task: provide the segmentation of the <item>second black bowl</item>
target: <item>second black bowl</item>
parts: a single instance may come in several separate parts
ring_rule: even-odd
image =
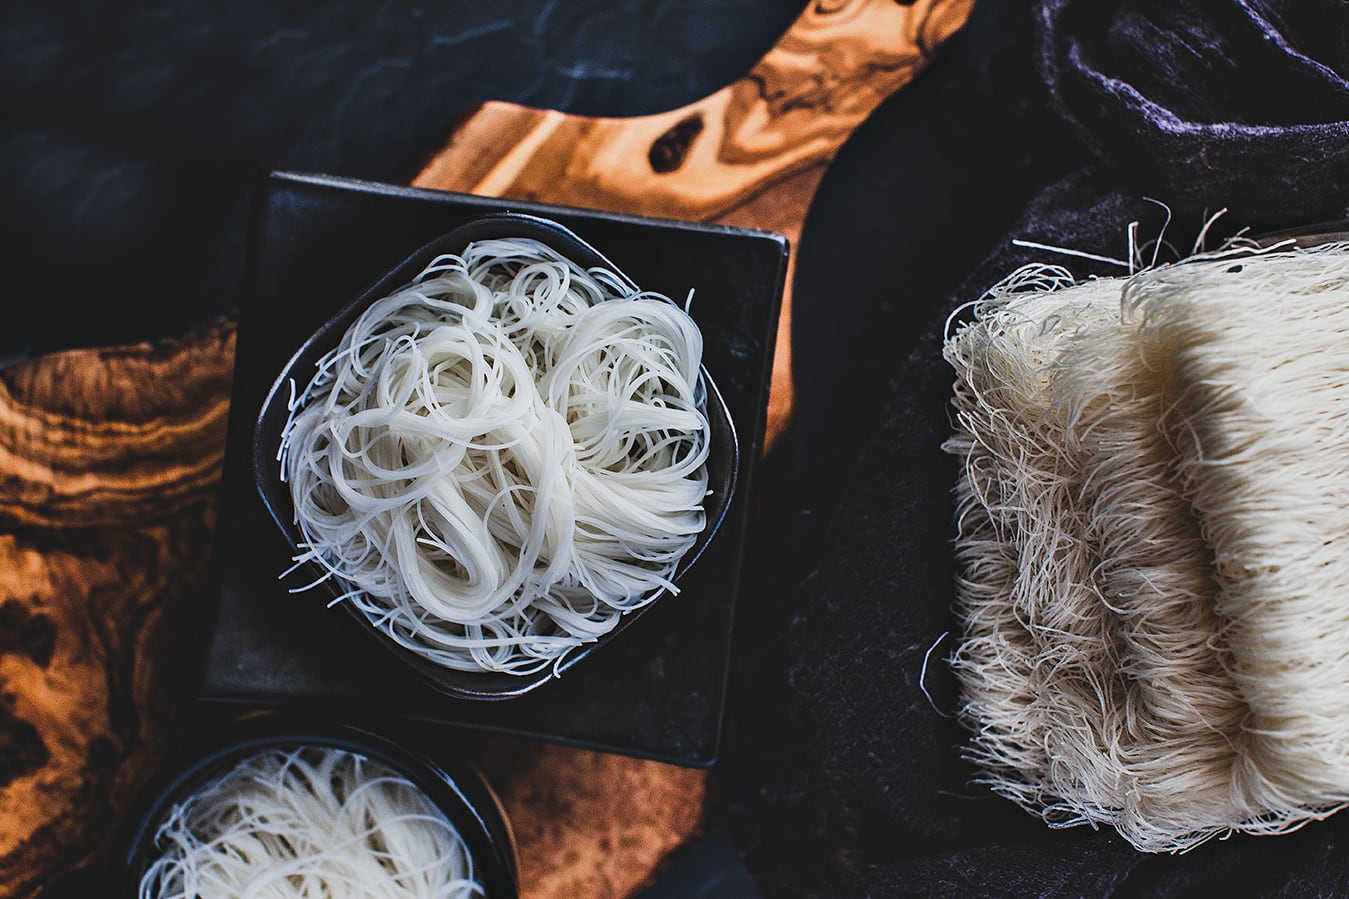
[[[491,899],[514,899],[519,892],[516,850],[512,832],[494,793],[472,765],[442,758],[434,759],[402,742],[357,726],[262,714],[240,721],[221,740],[173,765],[142,793],[119,840],[112,860],[117,888],[109,892],[109,883],[100,877],[100,893],[136,897],[142,876],[158,855],[155,839],[160,824],[166,820],[172,809],[246,759],[266,750],[308,747],[345,750],[381,764],[415,784],[449,820],[463,840],[474,865],[474,876]]]

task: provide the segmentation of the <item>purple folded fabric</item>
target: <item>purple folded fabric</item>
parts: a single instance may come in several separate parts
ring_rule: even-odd
[[[1121,187],[1165,200],[1178,209],[1229,205],[1236,216],[1262,221],[1289,218],[1332,218],[1345,215],[1349,194],[1349,17],[1342,3],[1302,0],[1193,2],[1103,2],[1099,0],[1044,0],[1035,23],[1035,48],[1048,104],[1103,168],[1119,176]]]
[[[891,369],[893,393],[868,446],[849,467],[860,475],[849,495],[795,552],[811,575],[795,599],[782,718],[754,788],[758,829],[746,847],[769,895],[924,895],[1167,896],[1211,894],[1310,896],[1349,893],[1349,856],[1335,848],[1349,841],[1349,812],[1283,837],[1215,840],[1183,856],[1143,856],[1110,832],[1056,831],[970,783],[972,772],[958,761],[964,735],[939,709],[950,710],[956,689],[940,660],[952,644],[933,644],[944,631],[959,632],[953,616],[950,547],[954,466],[939,450],[951,427],[946,413],[953,376],[939,356],[946,316],[1023,262],[1063,262],[1078,276],[1122,273],[1116,266],[1014,246],[1012,237],[1125,260],[1129,222],[1139,220],[1142,237],[1156,237],[1167,214],[1144,197],[1165,201],[1172,214],[1166,237],[1180,255],[1188,252],[1208,213],[1228,207],[1217,233],[1290,227],[1349,216],[1349,6],[1340,0],[1043,0],[1035,6],[980,0],[963,46],[995,49],[1006,58],[979,74],[985,90],[1020,106],[974,139],[1029,154],[1027,202],[1007,238],[961,283],[948,282],[927,300],[926,327]],[[987,159],[971,152],[965,176],[976,185]]]

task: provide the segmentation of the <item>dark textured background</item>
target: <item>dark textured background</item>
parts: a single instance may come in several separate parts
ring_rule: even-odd
[[[340,0],[326,4],[173,0],[138,4],[13,2],[3,4],[0,62],[0,200],[6,268],[18,278],[8,289],[0,329],[0,356],[174,334],[232,306],[238,286],[248,193],[258,171],[281,168],[396,182],[407,180],[440,144],[456,118],[483,100],[496,99],[590,114],[622,115],[657,111],[697,99],[744,73],[795,17],[801,4],[787,0],[606,3],[595,0],[505,0],[491,3]]]

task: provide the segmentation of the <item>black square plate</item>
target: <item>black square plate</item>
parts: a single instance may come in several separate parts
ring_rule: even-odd
[[[280,448],[297,387],[312,378],[319,360],[336,348],[349,328],[371,305],[410,284],[436,259],[446,254],[461,254],[475,241],[505,238],[526,238],[539,241],[584,269],[603,268],[622,279],[620,268],[553,220],[513,213],[479,217],[422,247],[325,322],[300,349],[280,373],[262,407],[253,435],[253,469],[260,497],[290,545],[297,547],[305,540],[296,521],[290,486],[282,481]],[[439,691],[462,698],[498,700],[517,697],[550,682],[613,640],[667,595],[661,590],[653,603],[633,609],[597,640],[578,646],[555,663],[527,674],[456,670],[440,666],[412,652],[369,625],[367,618],[350,603],[340,604],[381,647],[393,653]],[[733,495],[738,458],[733,422],[714,381],[703,366],[699,377],[706,392],[705,410],[708,424],[707,491],[703,503],[705,526],[674,568],[673,581],[680,585],[691,566],[715,537]],[[351,584],[328,576],[326,568],[311,561],[304,568],[326,588],[336,600],[344,596]],[[637,286],[625,281],[627,291],[637,293]]]
[[[212,584],[214,605],[207,624],[200,698],[260,706],[289,706],[504,731],[685,765],[710,765],[716,761],[722,724],[742,551],[753,494],[754,467],[762,448],[773,342],[786,267],[787,241],[776,234],[497,200],[311,175],[273,174],[260,188],[252,230],[248,279],[240,313],[233,400]],[[256,416],[276,375],[294,352],[328,317],[419,246],[471,220],[498,212],[521,212],[557,221],[598,249],[641,286],[679,299],[695,289],[691,312],[705,338],[704,363],[720,388],[742,441],[738,487],[719,533],[681,584],[681,593],[656,604],[617,639],[555,681],[523,697],[490,703],[451,698],[429,687],[377,646],[317,591],[291,595],[279,575],[290,566],[287,545],[269,519],[253,486],[250,445]]]

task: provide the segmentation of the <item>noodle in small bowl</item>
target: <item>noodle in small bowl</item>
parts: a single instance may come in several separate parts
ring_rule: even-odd
[[[427,757],[404,743],[354,726],[300,721],[264,715],[242,721],[226,739],[169,771],[144,792],[115,853],[123,878],[118,896],[157,899],[355,895],[396,899],[472,899],[518,895],[515,844],[497,799],[475,770],[465,763]]]
[[[726,406],[701,362],[702,335],[679,304],[639,289],[601,254],[556,222],[505,213],[477,220],[425,246],[326,322],[308,339],[277,378],[257,420],[253,448],[258,490],[312,586],[321,586],[399,658],[442,692],[462,698],[502,699],[520,695],[549,681],[613,638],[676,584],[706,547],[729,507],[739,460],[735,430]]]

